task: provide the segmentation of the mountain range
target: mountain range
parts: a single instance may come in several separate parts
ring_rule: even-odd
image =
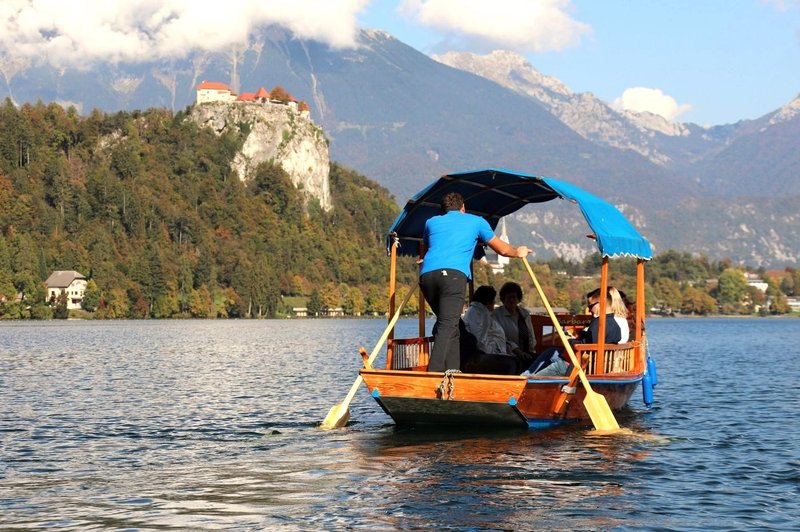
[[[709,127],[669,122],[656,115],[619,111],[589,93],[573,93],[557,79],[541,74],[517,54],[499,51],[483,56],[459,52],[429,57],[382,31],[362,30],[358,49],[333,49],[319,42],[296,39],[285,29],[272,25],[253,37],[247,46],[224,53],[194,53],[183,59],[126,64],[102,63],[87,69],[54,68],[0,58],[0,97],[10,97],[17,104],[42,100],[76,106],[83,114],[96,107],[108,112],[156,107],[178,110],[194,103],[196,86],[203,80],[221,81],[242,92],[281,85],[296,98],[309,103],[313,120],[321,126],[330,142],[331,159],[352,168],[387,187],[400,203],[443,173],[486,167],[503,167],[570,181],[617,204],[653,243],[656,252],[674,249],[765,267],[796,266],[800,260],[800,97],[759,119]],[[511,240],[529,243],[545,256],[555,253],[580,261],[591,249],[587,242],[563,240],[562,224],[573,223],[569,209],[560,208],[544,216],[521,213],[508,222]]]

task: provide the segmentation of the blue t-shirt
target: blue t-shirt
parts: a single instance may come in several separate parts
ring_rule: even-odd
[[[444,268],[456,269],[464,273],[467,277],[471,279],[470,265],[477,242],[488,243],[495,235],[488,222],[481,217],[458,211],[450,211],[443,215],[435,216],[427,220],[423,240],[428,249],[424,257],[420,274]]]

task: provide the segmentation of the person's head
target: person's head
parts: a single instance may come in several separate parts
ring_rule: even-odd
[[[612,313],[616,316],[627,317],[627,310],[619,291],[615,287],[611,286],[607,288],[606,309],[606,313]],[[586,294],[586,301],[589,312],[595,316],[599,315],[600,295],[600,289],[598,288]]]
[[[619,294],[622,299],[628,315],[635,313],[635,303],[628,298],[625,292],[618,290]]]
[[[614,315],[619,317],[626,318],[628,314],[627,307],[624,299],[620,291],[619,291],[614,287],[612,286],[608,289],[610,301],[610,310]]]
[[[520,285],[514,282],[507,282],[501,287],[499,295],[502,303],[509,311],[514,311],[520,302],[522,301],[523,295]]]
[[[600,289],[598,288],[591,291],[586,294],[586,302],[587,308],[589,313],[595,316],[598,316],[600,311],[599,307],[600,305]],[[610,301],[608,298],[606,304],[610,306]]]
[[[442,211],[445,213],[453,211],[461,210],[464,205],[464,200],[460,193],[454,192],[450,192],[443,197],[442,204]]]
[[[493,287],[486,285],[482,285],[477,288],[473,294],[472,301],[480,303],[491,309],[495,304],[496,291]]]

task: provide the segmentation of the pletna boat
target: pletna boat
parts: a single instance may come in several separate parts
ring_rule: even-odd
[[[618,428],[612,412],[623,409],[641,383],[645,404],[651,404],[656,381],[655,366],[646,349],[644,289],[645,262],[652,258],[650,244],[613,205],[567,182],[513,171],[491,168],[444,175],[411,198],[388,231],[387,244],[390,257],[390,323],[379,345],[386,341],[386,368],[371,367],[379,346],[368,356],[363,348],[364,367],[359,372],[374,400],[399,425],[431,424],[436,425],[517,426],[538,429],[568,423],[592,420],[597,428]],[[464,198],[467,212],[482,216],[495,229],[500,219],[527,205],[564,199],[580,209],[602,258],[600,270],[600,290],[604,294],[609,284],[609,260],[618,257],[635,257],[637,261],[636,297],[633,311],[629,317],[631,340],[623,344],[577,344],[571,353],[574,367],[569,375],[561,377],[495,375],[453,372],[427,372],[427,364],[434,338],[425,335],[425,308],[423,295],[419,293],[419,333],[415,338],[395,338],[394,327],[401,308],[413,293],[411,289],[399,307],[395,304],[397,256],[402,255],[418,256],[426,220],[440,213],[442,199],[448,192],[459,192]],[[523,259],[549,314],[531,316],[538,351],[550,345],[565,345],[564,330],[574,332],[588,324],[591,315],[554,314],[526,258]],[[601,298],[600,339],[604,338],[606,298]],[[350,400],[360,382],[359,378],[351,391]]]

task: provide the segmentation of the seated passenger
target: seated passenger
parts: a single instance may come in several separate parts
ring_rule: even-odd
[[[515,356],[509,351],[504,332],[501,326],[492,319],[491,311],[494,307],[496,291],[492,286],[480,286],[474,293],[470,305],[463,318],[464,330],[461,334],[469,341],[461,342],[462,356],[462,371],[474,373],[501,374],[517,374],[520,370]],[[474,338],[474,347],[470,344]]]
[[[607,289],[606,312],[607,313],[605,343],[626,343],[629,339],[630,331],[627,319],[627,309],[618,290],[612,286]],[[593,318],[589,325],[580,332],[577,338],[577,343],[597,343],[599,324],[599,312],[600,304],[599,300],[600,290],[596,289],[587,294],[587,303]]]
[[[625,307],[629,328],[635,324],[635,309],[635,303],[630,300],[622,290],[617,290],[620,296]],[[615,318],[617,315],[615,312]],[[644,326],[644,324],[641,325]]]
[[[463,318],[468,331],[476,337],[478,349],[483,353],[504,354],[509,354],[507,347],[506,337],[503,328],[492,317],[492,310],[494,309],[496,292],[492,286],[480,286],[475,290],[470,304]]]
[[[628,319],[630,304],[622,292],[612,286],[608,288],[611,299],[611,311],[614,315],[614,319],[620,327],[621,337],[620,341],[616,343],[627,343],[630,339],[630,328]]]
[[[629,328],[626,317],[627,311],[618,290],[613,287],[608,288],[606,303],[606,320],[605,343],[610,344],[626,343],[629,338]],[[569,374],[573,368],[568,355],[565,349],[555,348],[549,348],[536,358],[529,368],[521,375],[552,376],[560,376]],[[588,308],[593,317],[589,325],[579,332],[578,336],[569,340],[571,345],[580,344],[597,344],[599,329],[600,290],[596,289],[586,294]]]
[[[532,361],[535,355],[535,338],[529,312],[519,305],[523,297],[520,285],[514,282],[507,282],[501,287],[499,295],[502,305],[494,310],[492,315],[503,329],[511,351],[522,361],[527,361],[526,365]]]

